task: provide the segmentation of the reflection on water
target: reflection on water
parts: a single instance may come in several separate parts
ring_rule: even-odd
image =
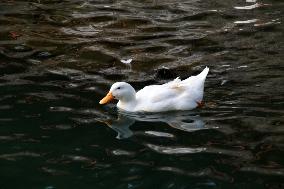
[[[135,123],[135,119],[123,115],[119,115],[117,119],[114,117],[113,117],[108,120],[103,121],[101,121],[105,123],[111,128],[115,131],[116,131],[118,135],[117,136],[116,138],[119,139],[127,138],[132,136],[133,134],[129,127]]]
[[[203,129],[207,129],[211,126],[207,126],[199,115],[196,115],[192,112],[174,112],[159,114],[139,113],[135,113],[137,114],[125,112],[119,111],[118,118],[112,117],[108,118],[108,120],[100,120],[107,124],[111,128],[117,132],[118,134],[117,138],[120,139],[127,138],[133,135],[133,133],[129,127],[137,121],[144,122],[152,122],[152,123],[156,122],[165,123],[169,126],[173,127],[173,128],[188,132],[191,132]],[[145,131],[145,134],[163,137],[171,137],[171,134],[157,132],[151,131]]]
[[[246,0],[240,1],[224,0],[162,0],[88,0],[42,1],[1,0],[0,7],[0,140],[1,188],[97,188],[101,189],[118,188],[203,188],[243,188],[278,189],[283,188],[284,109],[283,36],[283,2],[274,0]],[[161,114],[132,114],[118,111],[113,105],[101,106],[97,103],[104,95],[112,84],[117,81],[127,81],[138,90],[146,85],[163,83],[178,77],[185,78],[200,72],[206,65],[211,69],[205,84],[205,107],[189,112],[172,112]]]

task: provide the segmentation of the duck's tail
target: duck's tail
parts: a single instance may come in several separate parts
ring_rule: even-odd
[[[209,69],[207,66],[201,73],[196,76],[197,78],[205,80],[208,74],[209,70]]]
[[[209,69],[207,66],[201,73],[195,76],[192,76],[182,81],[183,84],[187,84],[190,85],[194,83],[196,84],[199,83],[204,83],[205,80],[209,71]]]
[[[186,87],[188,90],[188,94],[192,96],[193,99],[195,99],[195,101],[201,102],[203,97],[204,90],[204,86],[205,80],[209,71],[209,69],[207,66],[201,73],[195,76],[192,76],[182,81],[182,85]]]

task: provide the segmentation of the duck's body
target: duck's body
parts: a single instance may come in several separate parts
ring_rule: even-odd
[[[148,112],[158,112],[178,110],[190,110],[195,108],[201,103],[203,98],[204,84],[207,75],[210,69],[206,67],[200,74],[196,76],[192,76],[184,80],[181,80],[178,78],[170,82],[160,85],[153,85],[147,86],[140,90],[136,93],[134,89],[130,84],[123,82],[118,82],[112,85],[110,91],[106,97],[100,101],[100,104],[104,104],[108,102],[112,98],[118,99],[117,107],[123,110],[131,112],[143,111]]]

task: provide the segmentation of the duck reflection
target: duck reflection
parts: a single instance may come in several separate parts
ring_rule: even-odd
[[[131,113],[120,111],[119,110],[117,115],[112,115],[106,120],[99,120],[107,125],[111,128],[117,132],[117,137],[115,137],[119,139],[128,138],[135,134],[131,131],[130,126],[134,124],[136,121],[143,122],[163,122],[172,127],[183,131],[190,132],[203,129],[208,129],[205,123],[199,115],[193,112],[186,111],[182,112],[173,112],[153,114],[145,113]]]

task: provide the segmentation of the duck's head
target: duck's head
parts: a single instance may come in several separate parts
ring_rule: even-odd
[[[106,96],[102,99],[101,99],[99,103],[101,104],[105,104],[113,100],[114,99],[121,100],[119,101],[126,102],[131,101],[135,99],[136,92],[135,91],[133,87],[129,84],[125,82],[116,82],[111,86],[110,90]]]

